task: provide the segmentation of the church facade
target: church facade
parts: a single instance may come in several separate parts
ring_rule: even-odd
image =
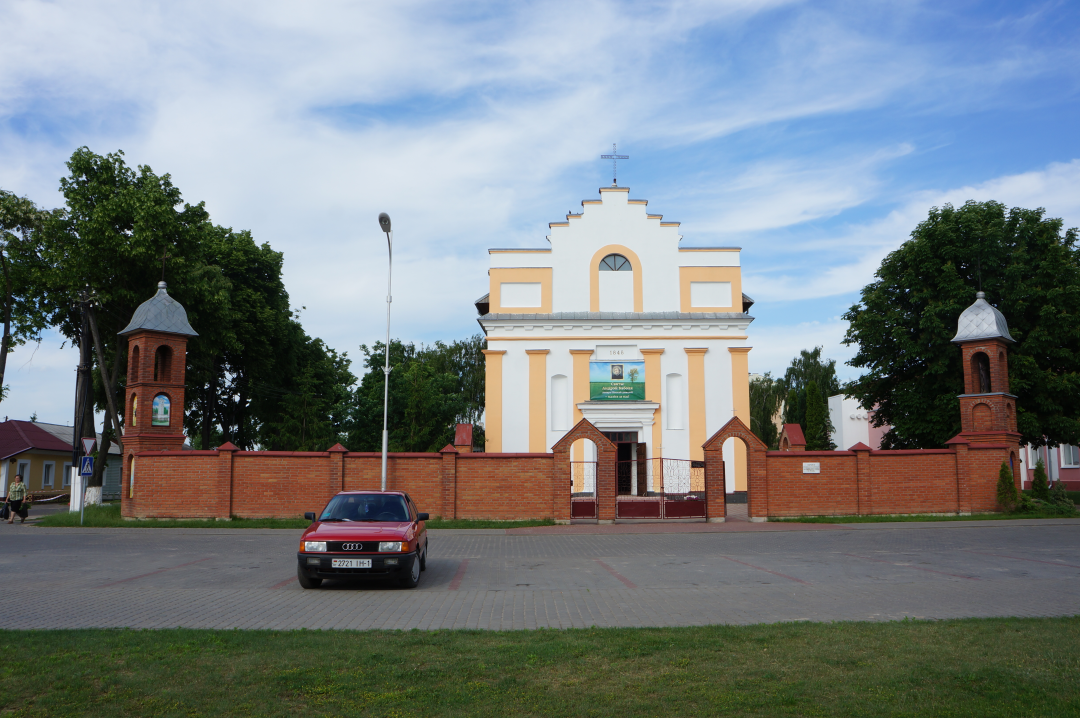
[[[582,201],[582,210],[550,225],[547,248],[489,250],[489,292],[476,303],[486,340],[486,452],[545,453],[584,417],[619,446],[619,461],[641,462],[660,458],[697,463],[704,459],[702,444],[736,415],[749,427],[748,328],[753,319],[748,313],[752,301],[742,293],[740,250],[735,247],[681,247],[680,225],[648,211],[646,200],[631,199],[628,187],[601,187],[599,199]],[[746,490],[745,449],[733,441],[725,456],[728,492]],[[634,494],[661,490],[644,463],[641,478],[634,469]],[[593,461],[591,441],[572,448],[572,461]]]

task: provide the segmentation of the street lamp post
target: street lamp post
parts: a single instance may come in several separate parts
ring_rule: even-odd
[[[392,243],[391,220],[387,213],[379,213],[378,219],[380,227],[387,237],[389,257],[388,266],[387,315],[387,323],[384,362],[384,411],[382,437],[381,477],[381,491],[387,491],[387,464],[388,432],[387,428],[389,376],[391,369],[389,364],[390,328],[390,308],[392,300],[391,292],[392,272]]]

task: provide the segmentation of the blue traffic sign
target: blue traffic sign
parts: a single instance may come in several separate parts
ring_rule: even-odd
[[[85,476],[90,476],[93,474],[94,458],[91,456],[85,456],[81,458],[80,465],[80,475]]]

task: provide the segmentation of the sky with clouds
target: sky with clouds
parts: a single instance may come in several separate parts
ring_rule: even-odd
[[[1070,227],[1080,223],[1080,5],[1069,2],[686,1],[380,2],[172,2],[85,0],[7,0],[0,5],[0,186],[50,208],[62,204],[57,185],[72,151],[83,145],[100,154],[122,149],[129,163],[170,174],[188,202],[204,201],[215,223],[247,230],[285,254],[285,284],[308,332],[352,357],[384,332],[386,248],[375,217],[386,210],[395,222],[394,336],[413,341],[453,340],[478,332],[472,302],[486,291],[487,247],[543,246],[548,225],[611,182],[610,164],[598,159],[615,142],[632,159],[620,163],[619,182],[668,219],[682,222],[683,245],[741,245],[745,292],[754,298],[751,371],[781,373],[797,350],[821,344],[849,378],[842,316],[879,264],[935,205],[993,198],[1011,206],[1042,207]],[[76,353],[51,333],[38,345],[20,347],[8,359],[9,394],[0,416],[70,422]]]

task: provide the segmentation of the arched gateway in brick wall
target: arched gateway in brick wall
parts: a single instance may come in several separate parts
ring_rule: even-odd
[[[762,515],[754,511],[763,509],[762,499],[766,491],[766,466],[765,459],[767,447],[738,417],[733,417],[703,445],[705,460],[705,480],[708,521],[722,521],[726,518],[725,469],[723,457],[723,445],[730,438],[742,443],[746,450],[747,470],[748,512],[751,517]]]

